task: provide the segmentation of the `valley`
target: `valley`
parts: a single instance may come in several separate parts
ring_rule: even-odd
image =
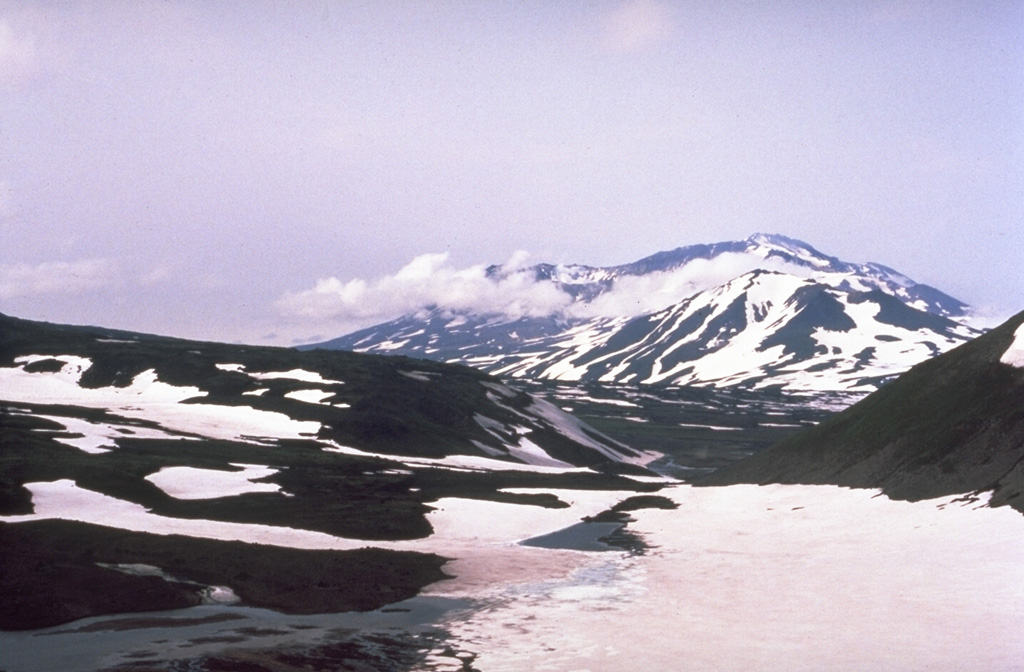
[[[1022,653],[1017,639],[1024,527],[1015,499],[1020,430],[1015,339],[1023,315],[969,344],[917,366],[873,395],[844,391],[803,393],[777,388],[649,386],[495,378],[469,368],[408,358],[216,344],[4,318],[0,349],[0,543],[3,668],[12,672],[359,669],[453,670],[635,669],[637,646],[656,670],[685,658],[690,669],[814,670],[837,658],[902,669],[953,662],[959,670],[999,669]],[[749,469],[810,432],[849,425],[843,418],[872,405],[902,414],[903,422],[872,413],[900,437],[941,421],[974,433],[998,427],[993,456],[982,462],[953,445],[920,465],[957,474],[952,490],[883,494],[891,482],[830,476],[826,451],[799,456],[796,466]],[[788,475],[819,464],[815,479]],[[904,628],[879,627],[878,612]],[[920,409],[942,408],[939,421]],[[667,622],[682,636],[664,637]]]

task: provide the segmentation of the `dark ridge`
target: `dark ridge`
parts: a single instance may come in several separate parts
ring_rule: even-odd
[[[797,289],[790,301],[798,306],[798,314],[759,345],[758,350],[763,351],[778,345],[783,345],[783,353],[796,355],[799,359],[806,359],[818,354],[828,354],[820,351],[823,347],[813,339],[812,334],[819,328],[829,331],[848,331],[856,327],[856,323],[847,315],[842,304],[831,294],[825,285],[815,284]]]
[[[175,536],[150,535],[68,521],[41,521],[15,524],[0,523],[0,591],[4,598],[4,607],[0,612],[0,630],[23,630],[47,627],[95,615],[152,611],[193,606],[200,602],[199,590],[208,585],[230,585],[246,604],[295,614],[371,610],[414,596],[426,585],[449,577],[441,569],[446,560],[434,555],[373,549],[350,551],[312,551]],[[134,576],[100,566],[96,563],[141,563],[159,567],[184,582],[170,582],[154,576]]]
[[[789,483],[828,484],[862,488],[878,488],[894,499],[915,501],[957,494],[994,490],[992,506],[1007,504],[1024,513],[1024,408],[1024,370],[998,361],[1013,341],[1015,329],[1024,321],[1022,312],[996,329],[915,367],[851,407],[815,427],[796,434],[755,455],[702,478],[700,485]]]
[[[912,331],[927,329],[940,334],[947,334],[959,325],[948,318],[911,308],[895,297],[879,290],[874,290],[869,292],[850,294],[851,303],[859,303],[870,302],[879,305],[879,310],[874,319],[880,322]]]

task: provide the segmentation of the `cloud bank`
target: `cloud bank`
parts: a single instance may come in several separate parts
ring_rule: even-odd
[[[31,33],[19,34],[4,21],[0,21],[0,85],[15,85],[28,77],[36,70],[36,46],[35,37]]]
[[[316,322],[331,322],[350,328],[360,328],[433,308],[490,315],[502,315],[508,318],[555,316],[584,319],[643,315],[663,309],[695,294],[721,285],[741,275],[760,268],[806,277],[813,273],[813,269],[742,253],[724,253],[712,259],[698,259],[676,269],[637,276],[618,276],[610,289],[588,302],[577,302],[554,281],[537,279],[534,269],[526,264],[528,254],[520,252],[500,267],[498,272],[489,274],[484,264],[458,269],[450,263],[447,254],[425,254],[415,258],[395,274],[371,280],[357,278],[344,282],[335,277],[319,279],[311,289],[287,293],[275,303],[281,315]],[[574,282],[587,282],[587,272],[583,269],[582,277]],[[598,277],[605,274],[601,269],[593,269]]]
[[[38,264],[17,263],[13,264],[0,264],[0,299],[10,299],[41,295],[72,295],[103,287],[112,283],[115,270],[111,260],[97,258],[65,262],[46,262]]]
[[[572,299],[551,283],[536,282],[532,271],[524,267],[525,256],[520,252],[504,265],[501,277],[488,275],[486,265],[477,265],[459,269],[450,264],[447,253],[419,255],[396,273],[373,280],[355,279],[345,282],[333,277],[318,280],[312,289],[287,293],[275,304],[282,313],[303,318],[356,322],[381,321],[434,306],[452,310],[503,314],[514,317],[548,315],[566,308]]]
[[[568,312],[571,316],[586,318],[623,316],[636,316],[659,311],[696,294],[722,285],[739,276],[757,269],[769,270],[804,277],[813,275],[812,269],[773,258],[765,259],[749,254],[728,252],[720,254],[712,259],[696,259],[678,268],[635,276],[624,275],[617,278],[612,289],[598,296],[592,302],[572,306]]]
[[[613,50],[627,52],[639,50],[656,45],[666,40],[672,33],[673,23],[668,10],[664,4],[650,0],[629,0],[602,16],[602,31],[605,44]]]

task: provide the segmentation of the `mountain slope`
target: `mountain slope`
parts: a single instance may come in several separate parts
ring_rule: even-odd
[[[441,502],[475,501],[537,510],[577,510],[552,492],[652,492],[659,487],[620,474],[649,473],[641,466],[656,457],[613,441],[540,398],[515,391],[484,374],[468,368],[403,358],[205,343],[96,328],[38,323],[0,315],[0,568],[0,594],[6,596],[0,630],[43,627],[95,614],[175,608],[228,598],[292,613],[371,609],[415,595],[424,585],[441,580],[450,543],[436,536],[431,520]]]
[[[406,355],[466,364],[503,377],[624,383],[763,387],[776,386],[794,390],[869,390],[913,364],[963,342],[980,333],[961,323],[968,313],[965,304],[878,264],[852,264],[824,255],[801,241],[760,234],[743,241],[691,246],[657,254],[630,264],[605,268],[543,264],[525,269],[489,268],[489,274],[499,280],[511,274],[528,274],[534,282],[551,283],[570,298],[569,308],[547,316],[453,311],[437,306],[324,343],[306,347]],[[632,305],[660,303],[666,307],[634,317]]]
[[[915,310],[881,291],[861,292],[839,289],[785,274],[754,271],[712,290],[700,293],[660,312],[620,323],[605,322],[569,331],[570,338],[541,338],[529,340],[515,353],[490,356],[465,356],[461,361],[502,376],[623,383],[765,387],[773,386],[796,390],[866,390],[915,363],[964,341],[975,332],[947,318]]]
[[[1024,407],[1024,370],[1019,352],[1024,349],[1024,312],[997,328],[959,347],[914,367],[893,382],[817,426],[797,434],[749,458],[707,476],[701,484],[768,483],[834,484],[862,488],[879,488],[892,498],[914,500],[993,490],[992,505],[1008,504],[1024,513]]]
[[[472,369],[442,365],[420,360],[383,358],[342,352],[297,352],[293,350],[195,342],[94,328],[53,325],[0,316],[0,379],[3,398],[44,403],[68,403],[103,408],[152,402],[147,412],[127,411],[151,419],[160,411],[173,429],[203,433],[189,422],[206,417],[240,423],[239,431],[215,437],[235,440],[268,430],[270,439],[317,439],[375,452],[436,458],[457,454],[478,455],[529,463],[533,458],[519,450],[522,436],[556,457],[550,459],[579,466],[613,462],[643,462],[645,456],[585,428],[581,431],[571,416],[552,414],[540,400],[514,391]],[[178,420],[187,411],[192,417]]]

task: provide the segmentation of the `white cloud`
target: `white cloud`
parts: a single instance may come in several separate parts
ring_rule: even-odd
[[[776,259],[763,259],[746,253],[723,253],[711,259],[696,259],[676,269],[639,276],[624,276],[616,279],[613,288],[590,303],[573,306],[569,312],[578,317],[636,316],[657,311],[679,302],[699,292],[717,287],[739,276],[759,268],[805,277],[809,276],[814,272],[807,268]]]
[[[603,16],[603,37],[607,46],[619,51],[634,51],[660,43],[669,37],[673,28],[673,22],[666,6],[653,0],[629,0]]]
[[[328,321],[352,330],[435,307],[486,314],[502,314],[509,317],[561,315],[582,318],[637,316],[660,310],[702,291],[719,286],[741,275],[759,268],[808,277],[814,270],[775,259],[766,259],[743,253],[723,253],[712,259],[696,259],[677,269],[638,276],[619,276],[612,288],[588,303],[573,303],[571,297],[549,281],[538,281],[528,263],[527,253],[517,252],[501,268],[500,273],[488,277],[486,266],[478,265],[459,270],[449,263],[447,254],[424,254],[415,258],[395,274],[372,280],[357,278],[344,282],[335,277],[319,279],[311,289],[286,293],[275,305],[282,314],[320,322]]]
[[[370,281],[358,278],[343,282],[335,277],[318,280],[313,288],[285,294],[277,303],[278,310],[286,314],[305,318],[350,321],[385,320],[433,306],[456,310],[468,310],[484,313],[499,313],[514,317],[548,315],[564,309],[570,302],[570,297],[549,282],[537,282],[532,272],[525,268],[526,254],[517,252],[504,267],[501,276],[489,277],[484,264],[459,269],[448,263],[448,254],[425,254],[417,257],[395,274]]]
[[[0,264],[0,299],[9,299],[36,295],[59,294],[67,295],[80,293],[112,284],[114,272],[113,264],[107,259],[85,259],[71,262],[44,262],[36,265],[26,263]]]

